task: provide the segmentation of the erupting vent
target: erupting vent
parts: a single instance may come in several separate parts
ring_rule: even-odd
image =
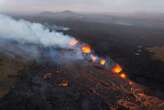
[[[105,65],[106,61],[106,60],[101,58],[99,63],[102,65]]]
[[[116,65],[112,68],[112,72],[116,73],[120,73],[122,70],[121,66],[117,64],[118,65]]]
[[[97,67],[110,70],[114,73],[117,73],[119,77],[124,79],[127,78],[127,75],[121,71],[123,71],[123,70],[121,66],[113,61],[112,59],[108,59],[108,60],[104,58],[99,57],[96,55],[95,54],[94,50],[92,50],[91,46],[89,44],[83,43],[79,41],[74,38],[70,40],[68,44],[69,44],[70,47],[79,48],[84,57],[84,59],[88,59],[86,60],[90,61],[94,64],[96,64],[96,68]]]
[[[119,76],[124,79],[128,78],[126,77],[128,76],[124,73],[120,73],[120,75]]]
[[[90,54],[91,52],[91,47],[87,44],[86,44],[82,46],[81,49],[84,54]]]

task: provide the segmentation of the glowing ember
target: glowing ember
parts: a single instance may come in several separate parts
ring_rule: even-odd
[[[69,43],[70,46],[72,47],[78,44],[79,41],[75,39],[72,39]]]
[[[91,53],[91,47],[90,46],[86,44],[87,45],[82,46],[82,48],[81,49],[83,53],[87,54]]]
[[[91,55],[92,62],[96,62],[97,58],[97,56],[93,55]]]
[[[100,59],[100,63],[101,65],[105,65],[106,61],[105,59]]]
[[[59,84],[59,86],[64,87],[68,87],[69,83],[69,81],[67,80],[62,80]]]
[[[116,73],[120,73],[122,70],[121,66],[117,64],[117,65],[112,68],[112,72]]]
[[[121,73],[119,76],[124,79],[128,78],[126,77],[128,76],[124,73]]]

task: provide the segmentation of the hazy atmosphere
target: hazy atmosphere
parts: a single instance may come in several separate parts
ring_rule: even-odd
[[[162,0],[0,0],[0,11],[3,12],[31,12],[31,13],[43,11],[58,11],[69,10],[81,12],[164,12],[164,1]]]

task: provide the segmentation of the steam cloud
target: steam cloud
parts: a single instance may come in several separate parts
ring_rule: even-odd
[[[22,20],[16,20],[11,17],[4,15],[0,15],[0,42],[1,40],[0,48],[3,48],[0,52],[3,50],[8,49],[8,51],[11,51],[15,53],[28,53],[25,55],[30,54],[28,55],[33,54],[30,56],[37,56],[39,53],[37,48],[33,46],[26,46],[23,44],[31,44],[43,46],[44,48],[48,48],[53,47],[69,49],[70,48],[69,44],[70,40],[74,39],[74,38],[68,35],[64,35],[63,33],[55,31],[50,32],[50,30],[41,24],[39,23],[32,23],[28,21]],[[12,40],[17,42],[20,43],[14,46],[18,49],[19,49],[19,51],[15,49],[14,49],[13,45],[9,45],[11,44],[7,41],[11,41]],[[54,53],[56,56],[55,50],[51,49],[48,50],[50,51],[46,53],[48,54],[52,54],[48,56],[54,56]],[[77,51],[74,55],[78,54],[79,57],[79,52]],[[72,54],[68,54],[69,58],[73,55]],[[7,46],[9,47],[4,47]]]

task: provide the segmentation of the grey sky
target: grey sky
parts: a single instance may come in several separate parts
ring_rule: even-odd
[[[69,10],[87,12],[143,12],[141,11],[148,12],[164,12],[164,0],[0,0],[0,11],[13,11],[20,12],[24,11],[29,12],[52,11],[56,11]]]

